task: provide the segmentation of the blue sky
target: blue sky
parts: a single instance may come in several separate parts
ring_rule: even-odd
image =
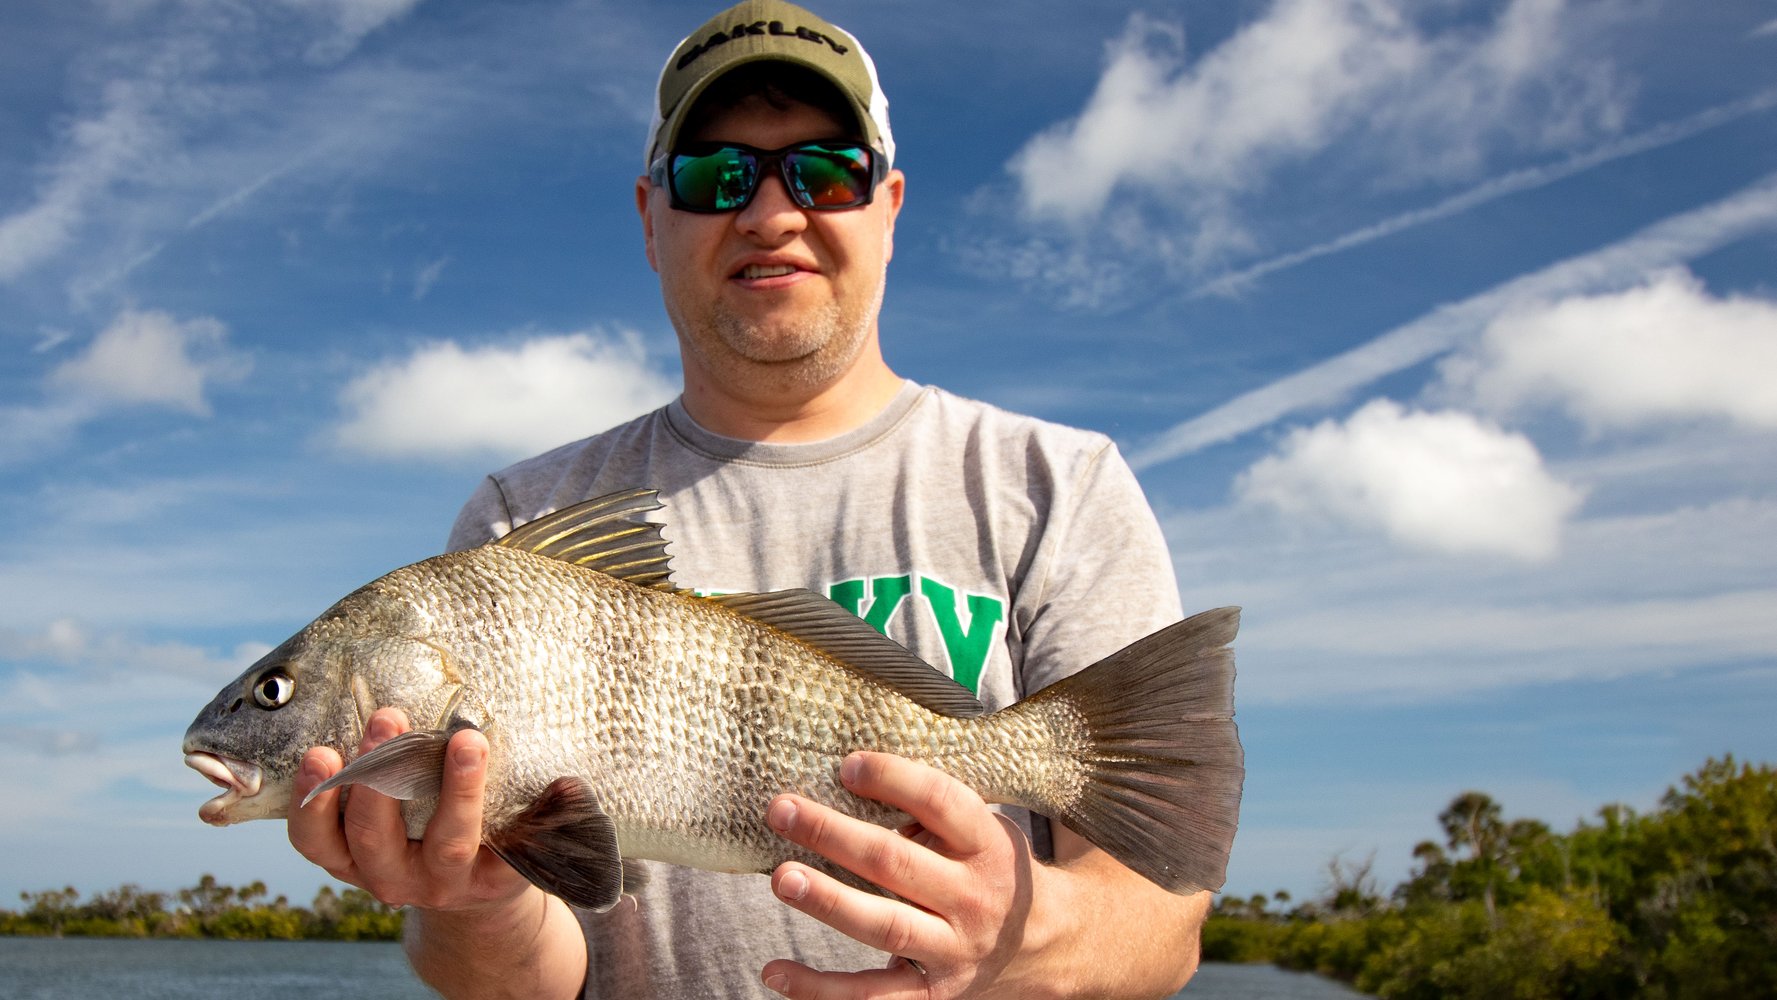
[[[1238,703],[1250,774],[1228,891],[1317,893],[1331,858],[1373,862],[1384,889],[1403,877],[1441,807],[1469,788],[1564,830],[1609,801],[1643,808],[1711,754],[1777,760],[1777,201],[1777,3],[1772,0],[1335,0],[973,5],[833,2],[820,10],[864,39],[883,74],[908,189],[882,322],[889,363],[912,379],[1115,436],[1165,523],[1187,609],[1243,604]],[[293,855],[276,823],[210,830],[195,815],[210,787],[179,762],[183,727],[224,680],[362,581],[438,551],[455,510],[485,471],[657,406],[678,384],[674,343],[641,249],[631,194],[654,75],[666,52],[714,6],[529,0],[26,0],[0,9],[0,512],[0,708],[0,900],[52,885],[179,887],[206,871],[306,898],[325,877]]]

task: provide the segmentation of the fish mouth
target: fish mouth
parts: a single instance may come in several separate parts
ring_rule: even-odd
[[[205,802],[199,809],[199,818],[210,825],[223,826],[249,817],[232,815],[235,805],[260,793],[264,774],[258,765],[223,755],[200,751],[186,754],[183,762],[223,789],[224,793]]]

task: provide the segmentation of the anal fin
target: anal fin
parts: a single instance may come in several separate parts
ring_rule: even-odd
[[[589,783],[581,777],[560,777],[547,786],[539,796],[509,824],[487,838],[488,847],[531,882],[572,905],[599,912],[610,910],[626,891],[632,893],[639,889],[644,876],[639,866],[625,866],[621,859],[613,821],[600,807]]]

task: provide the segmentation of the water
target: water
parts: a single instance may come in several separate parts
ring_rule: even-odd
[[[321,997],[334,1000],[435,1000],[436,995],[413,978],[397,945],[385,943],[306,942],[250,942],[157,940],[0,938],[0,1000],[256,1000]],[[1363,996],[1331,980],[1269,967],[1207,963],[1176,1000],[1351,1000]]]
[[[1174,1000],[1360,1000],[1369,996],[1336,981],[1307,973],[1289,971],[1268,965],[1246,965],[1222,963],[1204,963],[1184,990],[1175,995]]]
[[[293,997],[353,1000],[436,1000],[436,995],[413,977],[397,944],[386,943],[324,942],[251,942],[160,940],[0,938],[0,1000],[280,1000]]]

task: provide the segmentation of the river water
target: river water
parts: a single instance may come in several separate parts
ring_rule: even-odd
[[[428,1000],[436,996],[413,977],[396,945],[384,943],[303,942],[252,942],[156,940],[0,938],[0,1000],[276,1000],[318,997],[333,1000]],[[1331,980],[1262,966],[1244,966],[1207,963],[1176,1000],[1349,1000],[1362,996]]]

